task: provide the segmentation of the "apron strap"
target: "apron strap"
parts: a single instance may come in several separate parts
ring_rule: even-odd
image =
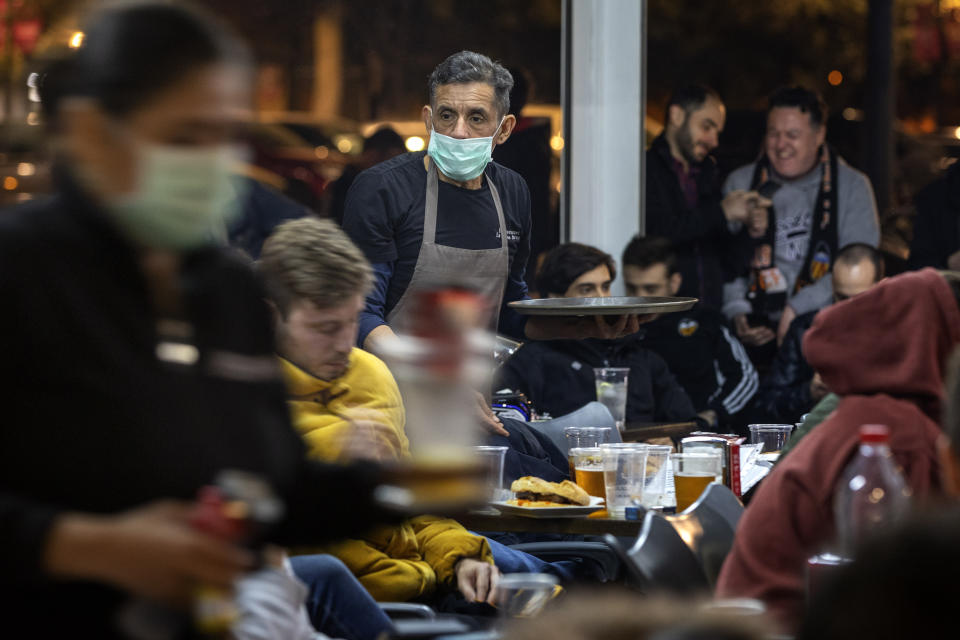
[[[501,249],[508,252],[508,244],[507,231],[505,221],[505,216],[498,190],[494,183],[486,172],[484,174],[487,180],[497,213],[501,240]]]
[[[428,161],[428,167],[425,199],[424,222],[422,244],[435,245],[437,221],[438,195],[439,191],[438,182],[438,171],[433,161],[427,155]]]

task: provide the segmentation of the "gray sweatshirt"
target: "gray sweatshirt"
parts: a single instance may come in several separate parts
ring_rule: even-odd
[[[776,216],[775,225],[776,241],[775,265],[779,267],[787,283],[790,295],[802,269],[810,240],[814,210],[819,189],[821,173],[819,166],[806,175],[791,181],[786,181],[773,197],[773,204]],[[843,159],[838,157],[838,249],[855,242],[865,243],[875,247],[879,244],[879,223],[872,186],[866,175],[849,166]],[[815,283],[788,297],[788,303],[798,315],[819,309],[831,303],[833,294],[831,277],[823,277]],[[729,318],[751,312],[751,304],[746,297],[749,285],[747,278],[739,278],[725,284],[723,311]],[[724,195],[735,190],[749,190],[756,163],[751,163],[736,170],[729,175],[723,187]],[[731,223],[731,231],[737,232],[741,224]]]

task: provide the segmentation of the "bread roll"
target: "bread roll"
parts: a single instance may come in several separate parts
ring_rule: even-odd
[[[524,476],[513,482],[510,490],[517,494],[517,498],[521,499],[587,506],[590,502],[590,496],[580,487],[567,479],[560,483],[553,483],[537,477],[529,476]]]

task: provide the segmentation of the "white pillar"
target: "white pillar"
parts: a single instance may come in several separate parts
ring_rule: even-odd
[[[644,0],[567,0],[570,4],[564,15],[569,21],[566,63],[568,68],[565,113],[569,119],[565,187],[571,191],[565,203],[569,209],[561,217],[569,222],[563,239],[594,245],[619,259],[626,242],[641,229],[642,171],[644,144],[642,121],[644,92],[642,69]]]

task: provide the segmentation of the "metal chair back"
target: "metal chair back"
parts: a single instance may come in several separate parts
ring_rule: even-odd
[[[669,522],[696,557],[711,588],[715,585],[724,561],[732,547],[737,525],[744,508],[737,497],[725,486],[719,483],[712,483],[696,502],[681,514],[666,517]]]
[[[613,535],[605,535],[605,541],[618,555],[626,568],[627,581],[644,592],[665,592],[681,595],[688,595],[709,590],[709,585],[697,558],[672,525],[662,516],[649,510],[645,515],[643,527],[636,541],[631,548],[625,549]]]

